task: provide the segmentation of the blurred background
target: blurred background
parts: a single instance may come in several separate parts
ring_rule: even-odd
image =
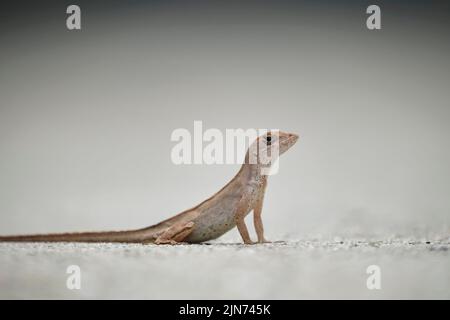
[[[169,140],[175,128],[193,129],[193,120],[202,120],[205,128],[274,128],[297,133],[302,136],[297,145],[282,157],[278,174],[270,178],[263,216],[268,240],[276,240],[290,235],[298,238],[357,235],[380,237],[391,235],[437,237],[449,234],[450,184],[450,87],[449,3],[442,1],[380,1],[382,29],[374,31],[366,29],[368,1],[126,1],[75,1],[18,1],[0,11],[0,234],[7,234],[139,228],[150,225],[197,204],[218,191],[238,171],[239,165],[173,165],[169,154],[175,143]],[[81,6],[82,30],[69,32],[66,27],[66,8],[70,3]],[[223,241],[237,237],[234,231],[224,236]]]

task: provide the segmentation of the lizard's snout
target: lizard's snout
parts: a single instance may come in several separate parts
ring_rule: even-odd
[[[289,139],[293,141],[294,144],[299,138],[299,135],[293,133],[289,133]]]

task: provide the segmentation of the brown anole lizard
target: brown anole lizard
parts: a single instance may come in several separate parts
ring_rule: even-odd
[[[0,236],[0,242],[112,242],[135,243],[176,244],[181,242],[188,243],[199,243],[218,238],[236,226],[245,244],[252,244],[244,219],[253,209],[254,214],[253,218],[259,244],[265,242],[263,225],[261,217],[264,195],[267,184],[267,175],[262,173],[264,169],[268,169],[278,156],[285,152],[296,143],[299,137],[295,134],[278,131],[276,135],[270,132],[257,138],[250,147],[246,154],[245,160],[236,176],[218,192],[198,205],[159,223],[142,229],[123,231],[46,234],[9,236]],[[272,153],[270,161],[264,162],[260,160],[263,153],[270,154],[270,150],[278,150],[276,154]]]

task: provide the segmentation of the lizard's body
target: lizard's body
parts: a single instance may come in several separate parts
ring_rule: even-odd
[[[195,207],[182,212],[155,225],[142,229],[126,231],[104,232],[94,232],[55,234],[13,236],[0,237],[0,241],[43,242],[114,242],[172,244],[180,242],[197,243],[215,239],[237,226],[240,233],[245,243],[252,243],[245,224],[244,219],[253,209],[255,227],[258,237],[258,242],[265,242],[261,217],[262,205],[267,182],[267,176],[261,173],[263,165],[258,163],[249,163],[249,153],[247,153],[246,160],[235,177],[217,193]],[[279,141],[280,154],[290,148],[297,140],[298,136],[281,132],[276,140]],[[258,139],[268,139],[267,135]]]

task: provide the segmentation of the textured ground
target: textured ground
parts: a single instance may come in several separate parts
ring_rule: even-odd
[[[450,299],[450,238],[444,237],[430,241],[423,239],[392,239],[379,241],[359,239],[336,239],[332,241],[306,240],[291,240],[287,242],[250,246],[230,243],[217,243],[205,245],[159,246],[149,245],[99,244],[0,244],[0,298],[57,298],[70,299],[111,298],[226,299],[230,298],[241,299],[372,298],[427,298]],[[66,270],[69,265],[78,265],[81,269],[81,290],[69,290],[66,286]],[[367,275],[366,268],[370,265],[378,265],[381,269],[381,290],[368,290],[366,284]]]

